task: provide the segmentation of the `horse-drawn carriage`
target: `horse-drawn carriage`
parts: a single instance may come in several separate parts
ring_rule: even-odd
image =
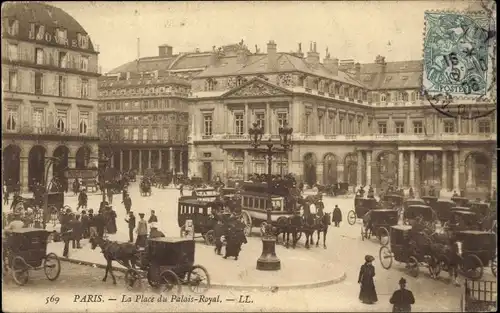
[[[457,206],[456,205],[453,201],[449,200],[442,199],[438,199],[431,207],[436,213],[441,224],[442,225],[444,225],[450,218],[451,213],[453,208]]]
[[[389,193],[391,194],[386,194],[382,197],[381,202],[381,203],[385,204],[386,208],[396,209],[400,209],[403,207],[404,201],[404,196],[394,193]]]
[[[464,197],[459,197],[455,196],[450,199],[458,206],[466,207],[470,206],[469,205],[470,200],[469,199]]]
[[[476,213],[470,210],[468,210],[462,207],[454,207],[451,211],[448,220],[444,223],[444,227],[447,227],[450,231],[455,232],[461,230],[480,230],[481,226],[481,221]]]
[[[423,221],[428,222],[436,222],[438,218],[436,213],[430,206],[426,205],[409,205],[404,211],[403,217],[404,221],[405,224],[409,224],[413,221],[417,219],[417,217],[421,217]]]
[[[323,186],[319,185],[315,186],[317,187],[319,192],[323,193],[328,196],[332,197],[340,195],[345,195],[348,193],[349,189],[349,184],[347,183],[334,183],[336,184],[331,184]]]
[[[494,233],[474,230],[466,230],[464,231],[459,231],[454,233],[454,240],[459,243],[458,248],[459,246],[458,252],[461,259],[460,268],[465,276],[468,278],[477,280],[482,278],[484,270],[484,266],[490,265],[493,273],[496,275],[497,258],[496,253],[496,237]]]
[[[47,245],[50,232],[42,229],[26,228],[20,228],[22,229],[10,230],[5,231],[3,247],[3,273],[12,272],[15,283],[22,286],[29,282],[29,270],[38,270],[43,268],[46,276],[49,280],[54,281],[59,277],[61,269],[60,262],[57,256],[53,253],[47,254]]]
[[[143,178],[140,183],[139,187],[141,196],[151,196],[152,192],[152,184],[150,180],[146,178]]]
[[[390,227],[398,224],[399,215],[397,210],[387,209],[373,209],[366,213],[363,219],[363,224],[361,227],[361,236],[362,240],[366,239],[370,239],[372,234],[376,236],[379,240],[382,246],[388,245],[390,237],[389,231]]]
[[[214,202],[219,195],[219,193],[216,189],[210,188],[196,188],[192,190],[191,195],[192,197],[196,197],[198,200],[208,202]]]
[[[160,288],[164,291],[171,292],[180,293],[183,285],[187,285],[192,292],[199,294],[206,292],[210,287],[210,277],[206,268],[200,265],[195,265],[195,241],[181,238],[169,238],[163,237],[159,238],[149,239],[147,249],[139,253],[139,265],[140,270],[133,268],[128,269],[125,276],[125,281],[128,287],[134,287],[137,282],[140,282],[142,277],[146,277],[150,285],[154,288]]]
[[[217,221],[215,217],[215,214],[223,209],[220,205],[215,202],[201,201],[195,197],[187,196],[178,200],[178,225],[180,228],[181,234],[183,234],[185,225],[187,220],[192,220],[194,231],[194,235],[201,234],[201,236],[205,241],[205,243],[211,245],[215,242],[215,238],[213,230]]]
[[[438,197],[432,196],[422,196],[421,198],[425,203],[427,205],[431,207],[433,207],[438,200]]]
[[[356,197],[354,201],[354,210],[350,210],[347,216],[347,220],[350,225],[354,225],[355,224],[357,219],[361,219],[368,211],[379,208],[379,204],[375,198],[368,198]]]
[[[43,193],[36,198],[24,198],[20,196],[14,198],[11,206],[12,212],[22,212],[29,209],[33,210],[33,224],[37,227],[44,222],[46,223],[53,222],[55,225],[59,219],[59,217],[62,212],[70,207],[64,204],[64,192],[49,192],[46,194],[47,198],[47,211],[43,212],[44,198]],[[10,222],[14,216],[10,212],[7,216],[7,221]]]
[[[129,170],[126,174],[127,177],[130,182],[136,182],[137,178],[137,172],[134,170]]]
[[[384,269],[390,269],[394,260],[406,264],[406,268],[413,277],[418,276],[420,266],[427,266],[432,276],[439,274],[440,269],[437,257],[440,253],[433,250],[431,239],[425,240],[419,240],[413,237],[412,226],[406,225],[396,225],[391,227],[390,234],[390,245],[382,246],[379,251],[379,257],[381,265]]]

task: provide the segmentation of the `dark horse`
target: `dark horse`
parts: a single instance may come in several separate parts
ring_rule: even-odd
[[[328,229],[331,224],[331,214],[329,213],[325,213],[317,219],[317,237],[316,246],[317,248],[319,244],[320,234],[323,233],[323,246],[325,250],[327,248],[326,243],[326,238],[328,231]]]
[[[113,284],[116,284],[116,280],[112,270],[112,261],[116,261],[127,268],[135,268],[138,258],[138,251],[133,243],[122,243],[114,242],[97,237],[93,237],[90,239],[91,247],[93,250],[98,246],[100,247],[105,258],[107,263],[106,266],[105,275],[102,281],[106,281],[108,273],[109,272],[113,280]]]
[[[292,247],[295,249],[297,243],[300,238],[300,233],[301,235],[303,221],[301,216],[297,212],[293,215],[288,217],[280,217],[277,222],[278,226],[278,231],[276,235],[277,237],[281,234],[283,234],[283,242],[288,249],[289,247],[290,234],[292,234]],[[284,239],[286,234],[286,240]]]

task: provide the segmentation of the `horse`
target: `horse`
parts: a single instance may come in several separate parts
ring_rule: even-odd
[[[317,248],[319,244],[320,234],[323,233],[323,246],[325,250],[326,248],[326,238],[328,231],[328,229],[331,224],[331,215],[330,213],[326,213],[320,216],[319,216],[318,220],[317,237],[316,246]]]
[[[112,270],[112,261],[116,261],[128,269],[136,267],[138,259],[138,251],[133,243],[122,243],[114,242],[98,237],[91,237],[89,241],[90,241],[91,245],[91,249],[94,250],[98,246],[100,247],[105,258],[107,263],[105,271],[105,275],[102,280],[104,283],[107,279],[108,271],[113,279],[113,284],[117,285],[116,284],[116,280]]]
[[[313,243],[313,238],[312,238],[315,231],[317,230],[318,226],[318,222],[317,217],[315,214],[307,213],[309,211],[305,210],[304,209],[303,222],[303,231],[306,237],[306,242],[305,246],[308,250]]]
[[[301,231],[302,227],[302,218],[299,214],[295,214],[288,217],[282,217],[278,218],[277,224],[277,228],[276,238],[278,238],[281,233],[283,235],[282,240],[286,248],[290,248],[289,247],[290,234],[292,234],[292,246],[294,250],[299,239],[299,235]]]

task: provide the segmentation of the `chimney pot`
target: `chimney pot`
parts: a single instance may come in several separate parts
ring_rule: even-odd
[[[173,54],[173,48],[171,46],[167,45],[161,45],[158,47],[159,51],[159,56],[162,57],[171,57]]]
[[[270,40],[267,45],[268,69],[268,71],[274,71],[278,69],[277,54],[277,46],[274,40]]]

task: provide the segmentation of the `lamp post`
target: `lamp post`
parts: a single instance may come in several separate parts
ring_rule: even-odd
[[[257,261],[257,269],[262,270],[273,271],[280,270],[281,266],[280,259],[276,256],[275,247],[276,243],[275,230],[273,229],[271,216],[272,208],[272,200],[271,196],[272,192],[272,158],[274,154],[282,152],[273,150],[274,145],[270,136],[265,146],[267,147],[266,154],[268,163],[267,184],[268,189],[267,214],[267,223],[265,227],[262,240],[263,246],[262,254]],[[261,144],[264,129],[260,127],[258,123],[255,122],[249,132],[252,146],[256,151]],[[291,147],[290,141],[293,129],[288,127],[286,124],[279,128],[280,144],[285,152]]]
[[[43,206],[43,214],[42,223],[43,229],[46,229],[47,221],[47,217],[50,217],[50,212],[48,212],[48,195],[50,191],[52,180],[50,183],[48,179],[50,167],[54,165],[55,164],[59,164],[61,160],[59,157],[47,157],[44,164],[45,168],[44,177],[44,183]]]

